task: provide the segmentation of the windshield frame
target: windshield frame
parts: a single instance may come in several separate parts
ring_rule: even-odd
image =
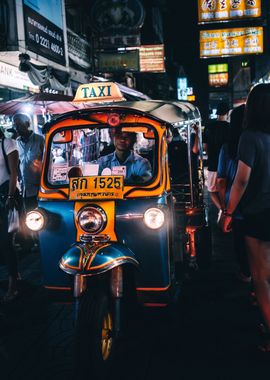
[[[63,126],[55,129],[49,136],[47,144],[45,160],[45,167],[43,173],[43,179],[45,186],[49,189],[53,189],[57,190],[62,189],[69,189],[69,183],[63,184],[52,184],[49,180],[49,170],[51,161],[50,157],[52,150],[53,139],[56,134],[69,130],[91,129],[95,129],[112,128],[107,124],[101,122],[96,124],[87,124]],[[156,129],[152,124],[144,122],[127,122],[123,123],[123,127],[146,127],[154,132],[155,149],[154,147],[153,162],[155,163],[152,168],[152,172],[153,174],[151,179],[145,182],[135,183],[123,183],[125,188],[129,187],[134,188],[143,188],[148,186],[155,182],[157,178],[159,172],[158,168],[159,164],[158,159],[159,155],[158,153],[160,145],[159,135]]]

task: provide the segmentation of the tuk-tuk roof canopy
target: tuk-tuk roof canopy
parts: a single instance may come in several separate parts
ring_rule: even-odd
[[[141,101],[127,102],[120,104],[125,108],[130,108],[141,112],[150,114],[151,116],[174,126],[177,127],[189,122],[199,121],[201,117],[198,108],[192,104],[188,102],[173,101],[157,100],[150,100],[148,101]]]
[[[114,82],[93,82],[91,83],[83,84],[78,87],[74,100],[74,102],[84,102],[87,110],[88,105],[92,108],[103,104],[108,106],[109,104],[104,104],[108,102],[111,104],[118,102],[118,106],[121,101],[121,107],[133,109],[142,113],[146,113],[158,119],[177,127],[189,122],[194,122],[194,119],[200,119],[200,114],[197,108],[190,103],[186,102],[157,100],[137,101],[125,101],[125,99],[122,95],[118,84]]]
[[[176,128],[189,124],[194,123],[201,120],[200,112],[196,106],[188,102],[157,100],[144,100],[142,101],[126,101],[114,103],[101,104],[95,103],[89,104],[89,108],[74,111],[63,114],[52,121],[43,125],[43,131],[45,132],[58,122],[73,117],[77,119],[81,117],[84,118],[89,113],[103,110],[108,112],[117,111],[125,111],[132,110],[139,114],[141,114],[159,121]]]

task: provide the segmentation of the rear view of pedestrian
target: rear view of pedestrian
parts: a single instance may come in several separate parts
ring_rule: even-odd
[[[229,124],[227,120],[229,109],[228,103],[220,102],[217,107],[217,120],[210,122],[207,126],[204,133],[204,148],[208,156],[208,160],[207,181],[206,185],[211,199],[214,205],[219,209],[221,208],[220,200],[218,195],[217,182],[217,171],[218,161],[220,150],[223,144],[228,141],[229,128]]]
[[[237,151],[240,137],[243,130],[243,122],[245,106],[244,104],[233,109],[230,119],[230,129],[228,142],[222,146],[219,157],[217,175],[217,181],[219,196],[221,202],[222,210],[226,210],[232,184],[236,174],[238,162],[237,157]],[[247,253],[246,250],[243,228],[243,218],[240,204],[233,213],[232,223],[233,243],[239,271],[239,279],[244,282],[251,282],[250,272]]]
[[[262,314],[265,324],[265,329],[264,340],[259,348],[263,351],[270,352],[270,84],[259,84],[253,88],[249,94],[246,105],[244,125],[245,129],[240,138],[238,153],[239,162],[235,179],[233,183],[227,208],[222,217],[222,224],[224,232],[228,232],[231,228],[232,216],[241,199],[241,204],[243,212],[243,216],[245,239],[249,257],[249,261],[253,282],[258,304]]]

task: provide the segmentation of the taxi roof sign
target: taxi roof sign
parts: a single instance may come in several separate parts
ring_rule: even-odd
[[[83,84],[78,87],[75,97],[73,101],[76,102],[89,102],[87,101],[96,102],[111,102],[122,101],[127,100],[123,96],[119,88],[116,83],[112,82],[95,82],[93,83]]]

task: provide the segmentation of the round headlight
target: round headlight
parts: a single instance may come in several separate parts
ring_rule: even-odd
[[[25,221],[27,227],[31,230],[37,232],[35,231],[39,231],[44,228],[45,223],[45,219],[44,214],[37,210],[34,210],[27,213]]]
[[[164,224],[165,218],[164,212],[161,210],[157,208],[149,208],[144,214],[144,222],[148,228],[149,227],[151,229],[156,229],[160,228]]]
[[[104,229],[107,220],[105,212],[100,208],[92,207],[85,207],[79,212],[78,217],[78,221],[79,225],[85,232],[92,233],[97,233]]]

